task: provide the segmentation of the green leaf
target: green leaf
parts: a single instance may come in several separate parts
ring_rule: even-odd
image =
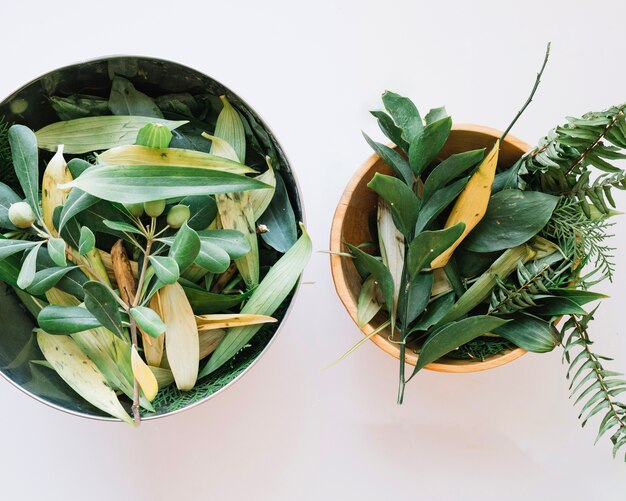
[[[170,250],[168,255],[176,261],[182,274],[196,259],[200,251],[201,243],[198,234],[185,223],[179,230],[174,240],[171,245]]]
[[[213,135],[226,141],[234,150],[240,162],[245,163],[246,157],[246,142],[244,124],[237,110],[233,107],[225,96],[220,96],[223,106],[217,120],[215,130]],[[230,190],[234,192],[239,190]]]
[[[402,129],[396,126],[392,118],[386,113],[382,111],[377,111],[375,110],[370,112],[373,116],[377,118],[379,126],[382,131],[387,137],[389,139],[403,151],[408,152],[409,145],[407,141],[402,138]]]
[[[272,315],[292,291],[309,259],[312,252],[312,243],[306,229],[301,225],[302,235],[293,247],[277,261],[254,291],[248,301],[241,310],[242,314],[252,313],[262,315]],[[199,378],[212,373],[227,362],[249,342],[262,326],[260,324],[229,329],[203,369],[199,372]]]
[[[173,284],[178,280],[180,272],[178,264],[174,258],[165,256],[149,256],[149,260],[158,279],[165,284]]]
[[[214,198],[206,195],[201,195],[199,196],[188,196],[183,198],[179,203],[188,206],[191,214],[189,219],[187,221],[187,225],[191,228],[198,231],[206,229],[215,219],[217,212],[217,206]]]
[[[158,123],[164,125],[173,130],[187,123],[187,121],[173,121],[148,117],[120,116],[97,116],[58,122],[46,126],[36,132],[38,146],[42,149],[54,152],[59,144],[64,144],[64,153],[69,154],[80,154],[103,150],[125,145],[134,145],[139,131],[146,125],[150,123]]]
[[[158,107],[150,97],[143,93],[136,90],[132,83],[123,77],[115,76],[112,80],[112,86],[108,104],[109,108],[114,115],[123,116],[137,116],[163,118],[163,115]]]
[[[48,253],[53,262],[58,266],[62,267],[66,266],[67,262],[65,251],[66,247],[65,241],[61,238],[50,238],[47,245]]]
[[[87,357],[74,340],[66,336],[52,336],[40,330],[37,334],[37,341],[42,352],[59,376],[75,391],[82,397],[97,408],[112,416],[131,424],[134,424],[131,418],[120,403],[115,392],[106,382],[105,376],[94,363],[91,359]]]
[[[95,281],[89,281],[82,286],[85,292],[85,306],[104,327],[124,340],[124,331],[122,325],[122,317],[120,312],[118,303],[115,298],[114,293],[102,283]]]
[[[467,170],[476,165],[483,159],[485,148],[468,151],[452,155],[435,167],[426,180],[423,187],[422,196],[422,202],[424,203],[432,197],[435,193],[466,172]]]
[[[72,189],[64,205],[61,213],[58,227],[61,232],[70,219],[74,217],[83,211],[97,203],[99,199],[79,189]]]
[[[551,351],[555,348],[559,341],[559,337],[557,331],[551,324],[532,315],[527,314],[523,312],[520,312],[511,317],[512,321],[492,330],[492,331],[518,346],[530,352],[543,353]]]
[[[373,141],[367,134],[363,133],[364,138],[377,155],[390,167],[394,170],[397,176],[403,180],[408,186],[412,186],[414,177],[408,162],[403,156],[391,148],[383,144]]]
[[[382,97],[383,104],[396,123],[402,130],[403,136],[409,143],[413,142],[414,138],[418,136],[423,129],[423,124],[419,113],[413,102],[408,98],[386,90]]]
[[[251,296],[255,289],[252,289],[240,294],[222,294],[212,293],[193,285],[185,285],[184,290],[195,314],[198,315],[221,313],[235,307]]]
[[[96,233],[110,234],[118,238],[128,239],[124,232],[128,230],[128,226],[124,226],[124,230],[118,230],[111,228],[105,224],[105,221],[112,221],[115,223],[125,223],[138,231],[132,222],[131,216],[128,211],[123,205],[100,200],[99,202],[81,212],[76,218],[75,223],[77,222],[83,226],[87,226]]]
[[[144,234],[136,227],[128,223],[118,221],[102,220],[103,224],[110,229],[124,233],[128,233],[142,235]]]
[[[583,305],[593,301],[604,299],[609,297],[607,295],[586,290],[563,288],[551,288],[549,290],[550,294],[561,297],[565,297],[575,302],[579,305]]]
[[[546,317],[564,315],[586,315],[587,313],[577,302],[567,297],[550,297],[538,300],[537,301],[537,308],[533,308],[533,311],[538,315]]]
[[[449,228],[435,231],[425,231],[417,235],[409,245],[406,265],[412,282],[420,271],[429,266],[433,259],[434,259],[447,249],[458,239],[465,229],[465,224],[461,222]]]
[[[487,333],[488,333],[510,321],[494,317],[481,315],[471,317],[447,324],[427,338],[422,347],[415,369],[414,374],[430,363],[435,361],[468,342]]]
[[[83,159],[79,158],[73,158],[67,162],[67,167],[72,177],[72,178],[76,178],[83,174],[86,170],[92,167],[91,163]]]
[[[8,185],[0,182],[0,227],[6,229],[15,230],[16,228],[9,219],[8,214],[8,210],[12,204],[23,201]]]
[[[297,237],[297,230],[295,217],[283,179],[277,171],[276,176],[276,185],[273,197],[269,205],[259,219],[258,223],[266,225],[269,231],[261,234],[262,239],[270,246],[283,254],[295,244]]]
[[[399,321],[403,327],[407,328],[425,309],[429,302],[433,285],[434,277],[433,272],[422,272],[413,277],[410,283],[405,285],[401,289],[398,304],[398,315]]]
[[[41,296],[48,290],[53,287],[69,272],[77,268],[73,266],[69,267],[56,267],[46,268],[35,273],[32,285],[27,288],[28,293],[34,296]]]
[[[391,312],[392,310],[394,294],[394,285],[393,278],[390,272],[380,260],[366,253],[353,245],[347,244],[347,246],[354,258],[367,272],[375,277],[378,282],[387,309]]]
[[[157,338],[166,331],[166,326],[158,314],[150,308],[138,306],[138,307],[131,308],[130,313],[135,320],[138,326],[145,332],[153,338]]]
[[[30,249],[38,245],[38,242],[34,242],[22,240],[17,240],[1,238],[0,241],[0,261],[1,261],[12,255],[25,250]]]
[[[416,176],[419,176],[423,171],[437,155],[445,143],[451,130],[452,122],[451,118],[447,117],[430,124],[423,128],[420,132],[414,139],[410,141],[409,156],[409,162],[412,169]]]
[[[425,121],[426,125],[433,123],[442,119],[446,118],[448,115],[445,107],[432,108],[425,116]]]
[[[138,134],[136,144],[142,146],[153,148],[168,148],[172,138],[172,132],[165,126],[158,124],[151,123],[143,127]]]
[[[503,171],[496,174],[491,188],[492,194],[494,194],[504,190],[513,189],[524,189],[519,183],[523,183],[519,175],[520,169],[523,164],[523,158],[520,158],[513,166]]]
[[[32,130],[25,126],[21,125],[14,125],[9,128],[8,135],[8,140],[11,148],[13,165],[15,172],[28,202],[37,216],[41,219],[41,210],[39,204],[39,175],[38,152],[37,139]]]
[[[452,291],[438,297],[428,305],[419,321],[415,323],[411,329],[411,333],[418,331],[425,331],[436,325],[444,316],[449,309],[453,306],[455,299],[455,295]]]
[[[77,306],[61,306],[51,305],[43,308],[37,318],[39,326],[49,334],[71,334],[96,328],[102,325],[87,309]]]
[[[205,230],[197,232],[202,242],[203,241],[207,241],[221,248],[227,252],[231,259],[236,259],[245,255],[250,251],[250,247],[244,235],[240,232],[236,230]]]
[[[78,250],[80,255],[85,255],[95,248],[95,236],[91,230],[88,227],[84,226],[81,228],[80,235],[79,246]]]
[[[366,324],[379,312],[382,307],[383,303],[378,299],[380,295],[380,290],[375,275],[370,275],[363,283],[359,292],[357,303],[357,321],[359,327],[361,328]]]
[[[374,191],[383,199],[387,202],[391,210],[394,222],[399,231],[404,235],[408,241],[412,238],[419,210],[419,200],[411,188],[399,179],[394,177],[376,173],[367,186]]]
[[[464,246],[471,251],[478,252],[492,252],[515,247],[526,242],[536,235],[548,222],[558,202],[558,197],[535,191],[505,190],[497,193],[491,197],[485,216],[464,241]]]
[[[231,259],[228,253],[220,247],[214,244],[208,239],[204,239],[200,238],[200,250],[194,262],[211,273],[221,273],[227,270],[230,264]]]
[[[268,188],[266,184],[241,175],[201,168],[184,166],[146,165],[118,165],[110,166],[104,165],[91,168],[78,178],[62,187],[72,187],[80,189],[102,199],[126,204],[147,202],[194,195],[206,195],[255,189]]]
[[[28,252],[22,264],[20,272],[17,281],[18,288],[27,289],[33,282],[36,272],[37,258],[39,249],[44,242],[39,242],[30,250]]]
[[[455,200],[464,188],[470,177],[464,177],[447,186],[436,191],[423,205],[419,213],[416,223],[415,234],[418,234],[428,227],[435,218],[445,210],[447,206]]]

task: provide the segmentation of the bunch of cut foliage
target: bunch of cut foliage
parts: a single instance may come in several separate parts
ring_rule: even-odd
[[[189,390],[199,387],[215,390],[212,375],[229,382],[228,365],[265,325],[273,323],[291,293],[311,253],[311,241],[302,224],[299,239],[297,223],[272,147],[252,117],[246,117],[221,95],[213,126],[191,116],[186,120],[167,120],[163,115],[174,105],[180,114],[185,95],[153,98],[137,90],[129,80],[114,75],[109,100],[90,96],[49,97],[61,120],[34,132],[24,125],[14,125],[3,130],[11,158],[4,151],[3,165],[9,162],[22,190],[21,194],[0,182],[0,225],[5,231],[0,240],[0,280],[13,287],[37,320],[36,339],[46,361],[35,361],[50,368],[88,402],[109,415],[137,425],[143,413],[154,412],[154,403],[167,394],[167,408],[175,408]],[[254,161],[263,154],[265,167],[261,173],[246,164],[247,159]],[[55,153],[44,167],[40,161],[51,153]]]
[[[610,432],[615,454],[626,442],[626,407],[615,399],[626,387],[621,374],[605,370],[601,363],[604,358],[593,352],[586,328],[591,317],[584,305],[605,297],[586,288],[613,275],[611,248],[606,245],[614,203],[612,190],[626,187],[626,172],[615,165],[615,160],[626,158],[626,119],[623,105],[568,120],[567,124],[556,128],[535,148],[512,165],[498,165],[499,139],[487,150],[462,151],[442,159],[439,154],[450,133],[452,121],[443,108],[432,109],[423,117],[410,99],[388,91],[381,96],[385,110],[372,112],[392,147],[364,138],[396,175],[376,174],[367,186],[378,194],[376,247],[368,254],[362,242],[347,243],[349,254],[363,279],[358,301],[358,317],[361,327],[382,311],[389,317],[372,335],[390,327],[390,340],[400,346],[399,403],[403,400],[405,384],[429,363],[447,356],[455,358],[494,354],[517,346],[535,353],[546,353],[563,344],[577,402],[585,402],[580,416],[585,421],[599,413],[603,416],[599,436]],[[419,355],[412,375],[405,375],[405,350],[413,350]],[[561,317],[566,317],[560,332],[555,325]]]

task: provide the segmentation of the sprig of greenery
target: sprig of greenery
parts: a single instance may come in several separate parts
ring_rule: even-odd
[[[588,322],[593,319],[593,313],[579,317],[571,316],[561,330],[562,337],[567,339],[564,346],[563,360],[569,364],[567,375],[570,384],[571,398],[576,397],[574,405],[585,402],[579,415],[583,428],[590,418],[604,411],[595,443],[604,435],[611,432],[610,438],[613,444],[613,457],[626,445],[626,404],[617,400],[617,396],[626,391],[626,382],[622,373],[606,370],[602,364],[602,360],[612,360],[596,353],[591,349],[592,342],[589,337],[587,330]]]
[[[542,235],[551,240],[556,241],[565,254],[575,263],[580,266],[591,263],[595,267],[588,276],[599,275],[599,281],[605,278],[612,280],[615,268],[613,251],[616,250],[605,242],[613,236],[609,230],[615,223],[610,222],[607,215],[596,212],[592,213],[591,218],[586,216],[580,209],[579,203],[571,197],[563,197],[553,214],[549,222],[543,230]]]
[[[17,184],[17,178],[13,167],[11,150],[8,138],[8,132],[11,124],[6,121],[5,117],[0,116],[0,180],[13,188],[15,188]]]
[[[541,145],[533,150],[525,157],[523,166],[530,175],[533,188],[544,192],[574,197],[578,200],[587,217],[591,217],[590,207],[594,207],[603,214],[609,213],[609,206],[616,207],[611,193],[612,189],[626,189],[626,172],[614,165],[614,160],[626,159],[626,103],[600,112],[590,112],[580,118],[568,117],[568,123],[553,129],[542,141]],[[591,174],[596,174],[594,179]]]

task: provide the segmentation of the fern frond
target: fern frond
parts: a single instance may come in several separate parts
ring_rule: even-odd
[[[582,210],[591,218],[590,205],[606,215],[609,211],[609,206],[615,206],[611,192],[614,189],[626,189],[626,171],[616,166],[614,161],[626,158],[626,103],[601,112],[590,112],[579,118],[568,117],[568,123],[553,130],[543,139],[540,145],[529,153],[524,159],[524,168],[534,179],[535,188],[548,193],[573,197],[579,200]]]
[[[564,325],[561,331],[561,336],[565,340],[563,358],[569,365],[566,376],[570,383],[569,388],[572,398],[576,399],[574,405],[583,404],[579,416],[583,428],[591,417],[601,413],[603,417],[599,425],[599,429],[595,442],[608,433],[613,444],[613,457],[626,445],[626,404],[616,400],[619,394],[626,392],[626,381],[621,373],[605,370],[601,361],[607,358],[593,352],[591,348],[592,342],[589,337],[587,330],[588,322],[594,317],[592,313],[578,318],[572,315]]]
[[[13,166],[11,151],[8,139],[8,131],[11,125],[4,117],[0,116],[0,181],[14,188],[18,183]]]
[[[517,267],[517,285],[510,282],[506,283],[496,277],[496,286],[492,292],[488,314],[509,314],[529,308],[538,306],[535,302],[539,295],[550,294],[548,287],[557,287],[563,284],[558,278],[571,268],[569,262],[564,263],[555,270],[551,265],[538,266],[532,262],[525,266],[521,261]]]
[[[542,236],[557,243],[564,252],[579,268],[588,263],[593,263],[594,268],[589,276],[594,275],[599,276],[599,280],[606,278],[612,280],[615,268],[613,252],[616,249],[606,244],[606,240],[613,236],[609,230],[615,223],[610,222],[606,215],[595,212],[589,218],[581,212],[579,204],[575,199],[563,197],[554,211],[550,220],[541,232]]]

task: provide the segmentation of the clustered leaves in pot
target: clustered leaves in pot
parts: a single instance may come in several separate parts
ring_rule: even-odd
[[[400,347],[399,404],[403,399],[405,383],[429,364],[445,357],[462,358],[488,356],[516,347],[541,354],[564,344],[572,391],[584,405],[580,416],[584,423],[595,414],[603,415],[598,437],[609,432],[616,453],[626,442],[626,406],[615,399],[626,387],[622,374],[603,369],[601,356],[593,352],[586,327],[592,316],[585,304],[606,297],[587,288],[613,275],[612,249],[606,245],[615,205],[611,190],[626,188],[626,174],[613,161],[626,158],[626,105],[568,120],[567,124],[556,128],[534,149],[509,166],[498,162],[500,139],[486,150],[459,151],[445,158],[439,154],[451,131],[452,121],[443,108],[431,110],[423,117],[410,99],[388,91],[381,97],[386,111],[373,111],[384,134],[395,144],[394,148],[374,141],[366,135],[365,139],[396,175],[376,174],[367,185],[378,194],[376,243],[348,242],[347,249],[364,282],[358,298],[358,317],[361,327],[382,311],[388,318],[370,336],[390,327],[389,339]],[[419,355],[412,374],[405,376],[406,349]],[[554,325],[562,317],[567,316],[560,331]]]
[[[10,163],[18,181],[13,187],[0,182],[0,226],[6,230],[0,239],[0,279],[17,290],[37,320],[36,339],[49,367],[89,403],[112,416],[133,423],[124,405],[132,402],[133,421],[139,424],[141,412],[153,412],[153,399],[173,385],[183,392],[193,389],[203,377],[216,372],[242,351],[265,324],[276,322],[274,316],[291,293],[311,253],[311,240],[301,224],[299,239],[297,223],[271,144],[257,137],[259,128],[252,117],[245,118],[224,96],[210,102],[218,105],[214,127],[188,112],[188,120],[166,120],[163,112],[183,99],[174,95],[154,99],[136,89],[129,80],[114,75],[109,100],[89,96],[49,97],[62,120],[34,132],[22,124],[4,128],[11,154]],[[246,165],[246,159],[265,156],[262,173]],[[54,151],[40,178],[40,158]],[[256,230],[262,221],[263,236]]]

